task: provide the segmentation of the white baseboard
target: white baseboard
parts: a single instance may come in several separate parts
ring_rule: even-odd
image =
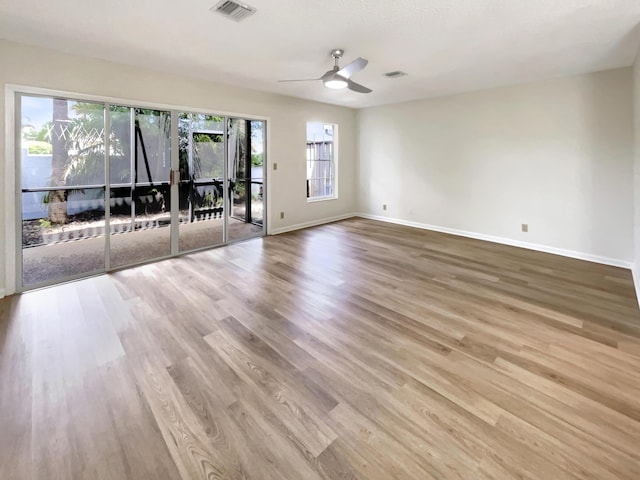
[[[5,291],[4,289],[0,289],[0,299],[4,298],[5,296]]]
[[[548,253],[584,260],[596,263],[619,267],[633,270],[633,266],[632,262],[570,250],[532,243],[501,237],[438,226],[409,221],[362,213],[355,214],[355,216],[418,228],[491,242],[533,250]],[[636,285],[640,286],[637,282]]]
[[[287,232],[301,229],[324,224],[333,222],[349,218],[356,216],[353,212],[348,214],[346,214],[328,218],[306,222],[301,223],[284,227],[273,229],[269,232],[269,235],[275,235]]]
[[[634,263],[631,269],[636,293],[637,300],[640,308],[640,274],[639,269],[640,265],[637,261],[636,263]]]

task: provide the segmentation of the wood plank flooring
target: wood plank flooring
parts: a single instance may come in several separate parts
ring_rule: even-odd
[[[640,317],[630,271],[474,240],[356,218],[307,230],[259,239],[0,300],[0,479],[9,479],[540,479],[640,479]]]

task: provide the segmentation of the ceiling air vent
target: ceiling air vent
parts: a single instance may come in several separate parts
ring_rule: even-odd
[[[248,5],[229,0],[223,0],[210,9],[212,12],[216,12],[226,17],[238,22],[250,16],[255,13],[256,9]]]
[[[392,71],[384,74],[386,77],[393,78],[397,78],[402,77],[407,75],[408,74],[402,71]]]

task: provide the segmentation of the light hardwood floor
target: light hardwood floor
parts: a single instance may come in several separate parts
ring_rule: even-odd
[[[326,226],[255,240],[0,300],[0,478],[5,479],[392,479],[640,479],[640,316],[629,271],[546,254],[361,219],[351,219]]]

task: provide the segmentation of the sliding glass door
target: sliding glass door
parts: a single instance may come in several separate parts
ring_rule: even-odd
[[[264,234],[264,164],[266,123],[262,121],[96,102],[17,94],[16,109],[19,114],[19,158],[17,164],[18,203],[21,261],[17,269],[22,290],[59,282]]]
[[[228,122],[228,137],[227,160],[229,175],[229,207],[230,213],[228,223],[229,232],[228,237],[230,241],[249,238],[261,233],[264,227],[264,145],[265,122],[261,121],[235,118],[230,118]]]
[[[171,112],[111,105],[109,109],[110,117],[109,146],[109,173],[110,213],[109,217],[110,237],[110,267],[115,268],[169,256],[171,252],[170,216],[171,202],[170,180],[171,164],[171,116]]]
[[[262,235],[264,231],[264,143],[265,121],[196,114],[180,113],[180,223],[179,246],[181,252],[197,249]]]
[[[224,157],[225,146],[224,117],[187,113],[180,113],[179,128],[179,177],[179,251],[183,252],[223,244],[225,240],[225,213],[224,209],[226,187]]]
[[[22,253],[22,273],[21,284],[25,287],[47,284],[99,272],[104,269],[105,235],[105,154],[104,141],[105,113],[103,104],[54,98],[24,96],[21,103],[20,184],[21,197],[19,203],[22,212],[20,222]]]

